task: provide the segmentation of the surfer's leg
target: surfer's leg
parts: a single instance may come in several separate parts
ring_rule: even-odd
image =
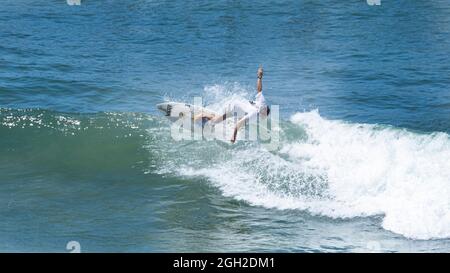
[[[215,115],[213,114],[201,112],[201,113],[198,114],[193,117],[194,122],[200,119],[205,118],[208,120],[214,119],[215,117]]]
[[[231,113],[225,113],[222,115],[218,115],[212,119],[211,118],[211,122],[216,123],[218,123],[226,119],[230,114]]]
[[[222,111],[223,113],[222,115],[218,115],[211,120],[212,123],[218,123],[224,120],[229,116],[231,115],[234,108],[234,105],[232,104],[228,104],[230,105],[226,106],[224,110]]]

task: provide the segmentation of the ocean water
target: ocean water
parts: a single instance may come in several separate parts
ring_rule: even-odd
[[[370,6],[363,0],[341,1],[152,1],[86,0],[79,6],[68,6],[64,0],[2,0],[0,11],[0,251],[25,252],[65,252],[68,241],[78,241],[83,252],[190,252],[194,251],[333,252],[450,252],[450,3],[444,0],[428,1],[381,1],[381,6]],[[206,104],[224,104],[230,97],[248,99],[255,93],[256,67],[264,65],[263,91],[269,103],[280,107],[280,148],[274,151],[268,150],[259,142],[240,141],[232,145],[217,141],[175,141],[170,134],[171,123],[154,107],[158,103],[170,100],[192,103],[194,96],[202,96]]]

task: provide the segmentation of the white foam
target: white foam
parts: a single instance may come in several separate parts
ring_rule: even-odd
[[[310,168],[322,169],[327,175],[330,192],[333,196],[333,202],[338,201],[346,206],[345,211],[323,212],[323,214],[333,217],[351,217],[365,215],[384,214],[383,224],[384,228],[411,238],[424,239],[450,237],[450,140],[448,135],[443,133],[419,134],[392,128],[382,128],[371,125],[357,124],[348,124],[337,121],[329,121],[321,118],[317,111],[307,113],[297,113],[291,118],[292,122],[305,127],[309,137],[307,142],[285,145],[284,150],[291,158],[297,158],[306,153],[311,159],[304,163]]]
[[[304,131],[308,137],[298,136],[297,141],[285,141],[279,153],[271,153],[256,143],[229,148],[223,148],[220,153],[229,155],[218,164],[204,164],[184,166],[177,163],[173,170],[183,176],[204,176],[221,190],[225,196],[245,201],[252,205],[281,209],[298,209],[334,218],[348,218],[379,215],[383,217],[383,228],[410,238],[419,239],[450,238],[450,136],[444,133],[420,134],[402,129],[365,124],[356,124],[327,120],[321,117],[317,111],[293,114],[290,122]],[[219,98],[220,104],[226,98]]]
[[[238,83],[228,83],[223,85],[217,84],[213,85],[209,85],[204,88],[202,96],[204,100],[203,103],[210,109],[216,111],[222,111],[225,106],[237,102],[247,102],[249,98],[249,94],[247,90]]]

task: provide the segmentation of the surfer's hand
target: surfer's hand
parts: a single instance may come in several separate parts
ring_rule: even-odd
[[[258,78],[262,78],[263,74],[263,68],[261,67],[259,67],[257,72],[257,76]]]
[[[233,135],[230,141],[234,144],[236,140],[237,132],[237,128],[235,128],[233,134]]]

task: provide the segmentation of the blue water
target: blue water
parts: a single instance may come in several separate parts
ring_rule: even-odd
[[[450,173],[447,169],[450,161],[450,4],[446,1],[382,1],[381,6],[370,6],[364,1],[82,1],[82,6],[69,6],[62,0],[2,0],[0,11],[0,251],[47,251],[64,252],[68,241],[79,241],[84,252],[194,251],[450,251]],[[192,102],[194,96],[203,96],[206,103],[221,103],[232,95],[248,99],[255,93],[256,67],[264,65],[263,91],[269,103],[280,106],[282,143],[278,151],[268,151],[257,143],[240,142],[233,146],[217,142],[177,142],[170,137],[170,123],[155,109],[155,104],[169,100]]]

